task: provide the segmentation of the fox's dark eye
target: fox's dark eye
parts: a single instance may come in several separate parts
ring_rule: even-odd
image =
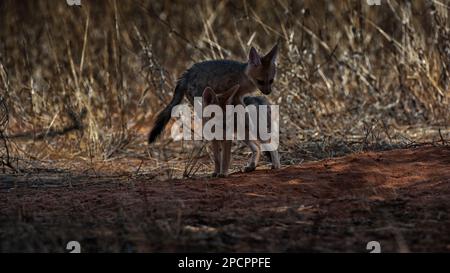
[[[265,83],[265,82],[261,80],[257,80],[257,84],[260,85],[264,85]]]
[[[269,82],[269,84],[273,84],[274,80],[275,79],[271,79]]]

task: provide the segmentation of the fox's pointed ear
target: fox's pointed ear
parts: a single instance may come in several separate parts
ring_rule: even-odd
[[[236,85],[229,89],[230,90],[226,91],[231,93],[231,95],[235,95],[238,90],[239,90],[240,86],[240,84],[236,84]]]
[[[204,105],[202,106],[206,106],[208,105],[217,103],[217,96],[213,89],[209,87],[206,87],[202,94],[203,102]]]
[[[249,55],[249,61],[248,59],[249,64],[254,65],[252,66],[257,66],[261,65],[261,59],[260,55],[259,55],[254,47],[251,47]]]
[[[278,50],[279,44],[278,42],[271,50],[268,54],[263,57],[263,62],[266,63],[275,63],[278,54]]]
[[[233,99],[240,87],[240,86],[241,85],[237,84],[222,94],[224,95],[221,96],[221,101],[222,99],[227,102],[225,103],[227,104],[231,104]]]

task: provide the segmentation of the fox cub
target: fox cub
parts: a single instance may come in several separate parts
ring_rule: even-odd
[[[275,45],[270,52],[262,56],[252,47],[249,54],[248,61],[243,63],[235,61],[225,60],[219,60],[207,61],[195,64],[184,73],[178,81],[171,102],[158,114],[154,125],[148,136],[148,142],[152,144],[165,128],[171,117],[172,110],[176,105],[180,104],[185,95],[193,105],[194,97],[201,97],[206,87],[210,87],[218,94],[225,92],[234,86],[239,85],[235,95],[238,100],[242,100],[245,95],[253,92],[258,88],[262,93],[267,95],[271,93],[271,89],[276,73],[276,59],[279,45]]]
[[[206,87],[202,96],[202,107],[204,108],[210,105],[217,105],[221,108],[223,115],[223,124],[222,128],[226,128],[226,106],[229,105],[244,105],[242,106],[254,105],[258,110],[260,105],[264,105],[269,106],[269,103],[265,97],[253,97],[249,96],[244,98],[240,98],[238,92],[240,88],[240,85],[236,85],[223,93],[217,94],[211,87]],[[213,157],[214,159],[215,167],[213,175],[215,177],[227,177],[231,159],[231,152],[232,140],[226,140],[226,130],[224,130],[223,140],[212,140]],[[250,121],[248,116],[246,116],[244,121],[245,135],[244,143],[251,149],[252,155],[245,169],[246,172],[250,172],[255,170],[261,155],[260,143],[268,143],[270,140],[263,141],[257,134],[257,140],[250,140]],[[276,169],[280,168],[280,163],[278,151],[276,150],[269,152],[272,165],[272,168]],[[267,110],[268,132],[271,130],[271,112]],[[233,118],[235,119],[233,131],[236,132],[239,121],[234,116]],[[205,123],[208,119],[204,118]],[[258,116],[261,113],[257,112]]]

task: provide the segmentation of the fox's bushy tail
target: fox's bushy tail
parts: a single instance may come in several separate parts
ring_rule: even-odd
[[[185,94],[185,92],[184,88],[182,88],[180,83],[178,83],[175,89],[173,97],[171,101],[157,116],[156,120],[152,129],[149,134],[148,138],[148,142],[149,144],[153,143],[156,139],[162,132],[167,124],[170,120],[173,107],[174,107],[179,104],[180,104]]]

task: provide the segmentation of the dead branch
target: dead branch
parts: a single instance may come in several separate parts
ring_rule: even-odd
[[[6,129],[9,122],[9,115],[8,108],[7,106],[4,98],[0,96],[0,138],[1,142],[0,153],[0,162],[2,166],[3,170],[4,173],[6,171],[5,168],[6,166],[14,171],[16,171],[11,162],[11,160],[8,142],[7,138],[4,136],[4,132]]]

